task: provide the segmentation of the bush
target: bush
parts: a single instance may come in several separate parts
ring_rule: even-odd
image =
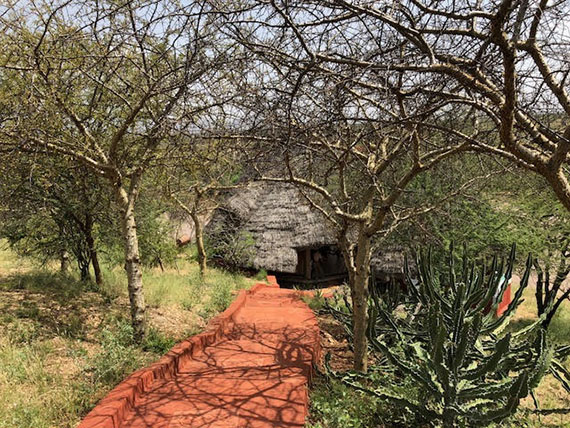
[[[301,298],[309,307],[311,310],[316,311],[321,310],[325,305],[325,298],[324,298],[321,290],[315,290],[311,296],[304,296]]]
[[[102,348],[100,352],[93,357],[88,370],[92,372],[93,380],[95,384],[99,383],[109,385],[115,385],[141,365],[140,360],[140,356],[134,346],[133,331],[132,327],[127,321],[121,320],[116,320],[111,327],[106,327],[101,334],[101,342]]]
[[[253,278],[256,280],[261,281],[265,281],[267,278],[268,273],[267,272],[265,269],[261,269],[261,270],[257,272]]]
[[[334,380],[328,382],[321,378],[314,387],[311,396],[311,408],[309,413],[312,422],[307,426],[310,428],[335,428],[339,427],[354,428],[367,428],[375,426],[379,422],[374,410],[378,405],[378,400],[371,396],[354,390],[339,382]]]
[[[172,338],[166,336],[156,329],[150,328],[145,336],[143,346],[143,350],[156,353],[161,355],[167,352],[175,345],[176,341]]]
[[[409,303],[397,308],[385,304],[374,293],[370,302],[368,336],[372,348],[401,375],[400,379],[412,378],[421,392],[417,399],[412,399],[396,388],[365,384],[350,377],[342,377],[345,383],[381,399],[390,401],[400,408],[408,409],[430,421],[440,421],[444,427],[480,426],[499,421],[513,414],[522,398],[526,397],[537,385],[549,368],[554,351],[547,345],[545,332],[541,328],[540,320],[517,332],[503,334],[511,315],[520,303],[522,294],[528,283],[532,263],[529,257],[525,274],[509,308],[497,319],[494,315],[512,272],[515,257],[514,246],[505,267],[495,258],[489,270],[484,266],[477,268],[465,256],[460,273],[456,273],[453,254],[450,254],[447,276],[436,275],[429,253],[422,253],[417,261],[419,280],[411,278],[409,271],[407,285],[411,295]],[[351,318],[341,317],[345,322]]]
[[[233,298],[229,284],[218,284],[213,290],[211,298],[210,303],[211,308],[216,312],[222,312],[229,307],[233,299]]]
[[[255,240],[251,234],[241,229],[238,220],[229,216],[226,222],[212,226],[205,237],[205,244],[208,258],[212,260],[219,265],[231,271],[237,271],[244,269],[251,268],[253,260]]]

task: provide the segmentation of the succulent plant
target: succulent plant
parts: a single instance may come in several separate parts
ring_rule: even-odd
[[[406,408],[430,421],[438,421],[445,427],[468,426],[482,426],[502,420],[515,412],[521,399],[528,395],[552,366],[562,366],[553,359],[555,351],[547,342],[546,332],[542,327],[542,318],[517,332],[506,332],[506,328],[514,312],[522,301],[523,290],[527,287],[533,260],[529,256],[521,282],[507,310],[497,318],[496,311],[512,273],[515,259],[514,245],[506,262],[495,257],[489,267],[469,262],[466,250],[458,273],[452,247],[445,274],[438,274],[431,259],[431,251],[419,252],[417,257],[418,277],[413,279],[406,261],[408,299],[399,305],[390,300],[386,302],[372,290],[369,307],[369,321],[368,336],[371,350],[390,364],[402,377],[413,378],[425,399],[418,401],[385,387],[373,388],[369,382],[362,382],[353,374],[339,375],[345,383]],[[346,301],[343,310],[339,306],[331,309],[336,317],[346,323],[350,321],[350,302]],[[558,372],[564,380],[566,374]]]

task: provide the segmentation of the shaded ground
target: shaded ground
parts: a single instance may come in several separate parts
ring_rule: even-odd
[[[179,260],[178,265],[163,272],[155,270],[145,272],[145,287],[147,294],[149,323],[151,327],[145,343],[141,346],[133,343],[129,317],[129,305],[121,269],[105,271],[106,285],[98,290],[93,284],[82,283],[74,276],[63,276],[49,269],[40,269],[25,260],[20,259],[2,247],[0,251],[0,428],[75,428],[80,420],[102,396],[131,372],[156,360],[176,342],[202,330],[210,318],[226,307],[231,301],[235,290],[252,282],[247,279],[213,270],[205,282],[200,280],[197,265],[185,259]]]
[[[307,387],[318,344],[317,323],[310,309],[298,299],[295,291],[266,287],[247,297],[245,304],[237,313],[232,327],[223,339],[192,355],[173,379],[156,382],[152,389],[137,399],[135,408],[121,426],[127,428],[219,427],[262,428],[304,427],[307,408]]]
[[[349,346],[344,329],[336,319],[332,315],[324,313],[317,313],[318,324],[319,323],[322,352],[323,356],[330,352],[331,357],[330,364],[331,368],[336,371],[344,371],[352,369],[353,353]]]

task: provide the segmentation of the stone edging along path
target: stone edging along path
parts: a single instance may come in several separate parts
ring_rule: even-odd
[[[205,332],[179,343],[157,362],[130,375],[107,395],[81,422],[77,428],[173,428],[177,427],[234,428],[303,427],[308,410],[308,384],[313,374],[313,367],[320,359],[319,327],[313,313],[294,290],[280,289],[274,277],[268,277],[269,285],[258,283],[249,290],[242,290],[227,310],[212,320]]]

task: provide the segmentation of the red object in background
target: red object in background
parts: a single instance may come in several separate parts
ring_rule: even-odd
[[[501,301],[498,305],[495,315],[496,317],[500,317],[507,309],[512,301],[511,292],[511,284],[512,278],[508,283],[506,288],[503,294],[503,297]],[[483,311],[484,315],[488,314],[491,310],[492,306],[492,299],[487,305]]]
[[[183,235],[175,240],[178,247],[182,247],[189,244],[191,241],[191,237],[188,235]]]
[[[499,317],[506,311],[512,300],[511,295],[511,280],[509,280],[507,287],[504,292],[502,300],[497,307],[496,316]]]

